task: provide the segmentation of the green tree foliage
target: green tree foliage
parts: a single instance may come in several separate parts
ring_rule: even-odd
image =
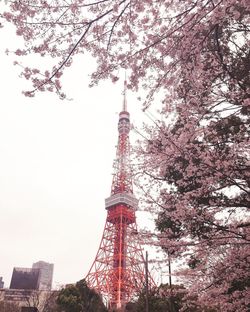
[[[102,301],[100,296],[93,290],[88,287],[85,280],[81,280],[74,285],[71,285],[61,290],[59,294],[57,299],[57,303],[59,307],[59,311],[70,312],[106,312],[107,310],[104,305]]]
[[[148,299],[149,307],[149,312],[176,312],[180,310],[181,306],[181,302],[183,295],[183,287],[177,286],[173,286],[172,291],[168,285],[162,285],[158,288],[154,289],[150,291]],[[146,295],[144,289],[139,296],[138,300],[134,302],[129,302],[126,307],[126,311],[137,312],[145,311],[146,303]],[[180,290],[182,291],[175,291]]]
[[[174,285],[173,284],[171,288],[168,284],[162,284],[157,288],[151,291],[148,298],[149,304],[149,312],[177,312],[181,311],[190,312],[218,312],[208,307],[200,307],[196,302],[197,298],[193,297],[192,300],[187,296],[188,294],[187,290],[181,285]],[[137,301],[133,302],[129,302],[126,306],[126,311],[131,312],[140,312],[145,311],[146,303],[146,296],[145,291],[142,291]]]

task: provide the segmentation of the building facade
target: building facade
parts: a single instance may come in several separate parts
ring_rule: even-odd
[[[32,268],[33,269],[38,269],[40,270],[39,283],[38,289],[41,290],[51,290],[52,286],[54,264],[48,263],[43,261],[39,261],[35,263],[33,263]]]
[[[52,312],[58,295],[58,291],[51,291],[23,289],[0,289],[0,301],[13,306],[18,307],[20,312],[29,311],[31,312],[36,311],[44,311],[50,307]]]
[[[14,289],[33,290],[37,290],[39,289],[40,271],[39,269],[31,268],[23,268],[15,267],[13,270],[10,286],[10,289]]]

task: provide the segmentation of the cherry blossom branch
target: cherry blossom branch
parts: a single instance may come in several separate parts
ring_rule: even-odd
[[[45,9],[43,10],[50,9],[62,9],[67,8],[71,5],[69,4],[62,6],[51,6],[51,5],[47,7],[48,6],[40,6],[32,5],[28,4],[28,6],[33,8],[40,9]],[[101,0],[99,1],[87,4],[80,5],[76,5],[80,8],[88,7],[100,4],[106,2],[111,1],[109,0]],[[13,3],[14,3],[14,1],[10,1]]]
[[[110,47],[111,39],[113,34],[114,28],[115,30],[116,25],[121,17],[124,13],[127,8],[129,7],[130,3],[130,1],[123,9],[117,17],[111,28],[109,37],[106,50],[108,51],[109,49],[109,45]]]
[[[64,59],[60,66],[56,69],[52,75],[36,88],[34,90],[30,91],[30,93],[34,93],[35,92],[45,85],[52,81],[52,80],[60,71],[65,65],[67,63],[71,56],[77,48],[80,43],[85,36],[89,30],[92,24],[93,23],[89,23],[85,31],[78,41],[76,43],[69,53],[65,60]]]
[[[87,23],[86,24],[87,27],[85,31],[73,47],[66,58],[65,59],[61,64],[48,79],[33,90],[28,93],[34,93],[45,85],[52,81],[52,80],[60,71],[65,65],[73,54],[81,42],[85,37],[93,23],[94,23],[99,20],[111,13],[113,10],[113,8],[105,12],[99,16]],[[123,0],[118,4],[120,5],[128,0]]]
[[[217,49],[219,57],[220,60],[224,70],[226,71],[231,78],[235,80],[235,78],[232,73],[233,72],[230,72],[227,66],[224,62],[224,58],[222,53],[219,41],[218,33],[219,31],[219,26],[217,23],[215,26],[215,36],[217,47]],[[238,85],[245,91],[246,91],[246,90],[240,82],[241,81],[237,80]]]

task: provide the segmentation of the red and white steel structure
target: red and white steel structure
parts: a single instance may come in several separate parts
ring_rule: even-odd
[[[115,164],[115,169],[111,191],[111,196],[105,200],[105,207],[107,211],[107,216],[103,234],[97,254],[86,278],[88,285],[102,295],[106,302],[109,308],[114,308],[122,311],[127,303],[141,291],[145,286],[145,263],[141,247],[137,236],[138,236],[135,212],[138,206],[138,201],[133,194],[132,175],[130,160],[130,145],[129,141],[130,123],[130,115],[127,110],[126,95],[126,83],[125,81],[123,108],[119,115],[118,130],[119,134]]]

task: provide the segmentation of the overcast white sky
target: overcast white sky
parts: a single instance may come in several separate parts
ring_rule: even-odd
[[[117,130],[118,114],[122,105],[123,81],[116,85],[106,82],[92,89],[88,88],[89,74],[95,63],[89,58],[79,57],[72,68],[68,70],[64,80],[65,89],[73,101],[60,101],[57,96],[47,93],[38,94],[34,99],[26,98],[21,93],[26,83],[18,77],[19,68],[12,66],[13,58],[4,54],[5,48],[17,46],[17,39],[13,29],[7,27],[0,30],[0,80],[1,89],[0,112],[0,276],[4,277],[5,287],[9,287],[13,266],[31,267],[33,262],[41,260],[54,263],[54,286],[77,281],[86,275],[95,257],[101,237],[106,217],[104,199],[109,196],[112,178],[112,167],[118,135]],[[136,103],[136,95],[128,94],[128,104],[132,122],[138,124],[141,117],[140,104]],[[142,218],[139,223],[145,222]]]

